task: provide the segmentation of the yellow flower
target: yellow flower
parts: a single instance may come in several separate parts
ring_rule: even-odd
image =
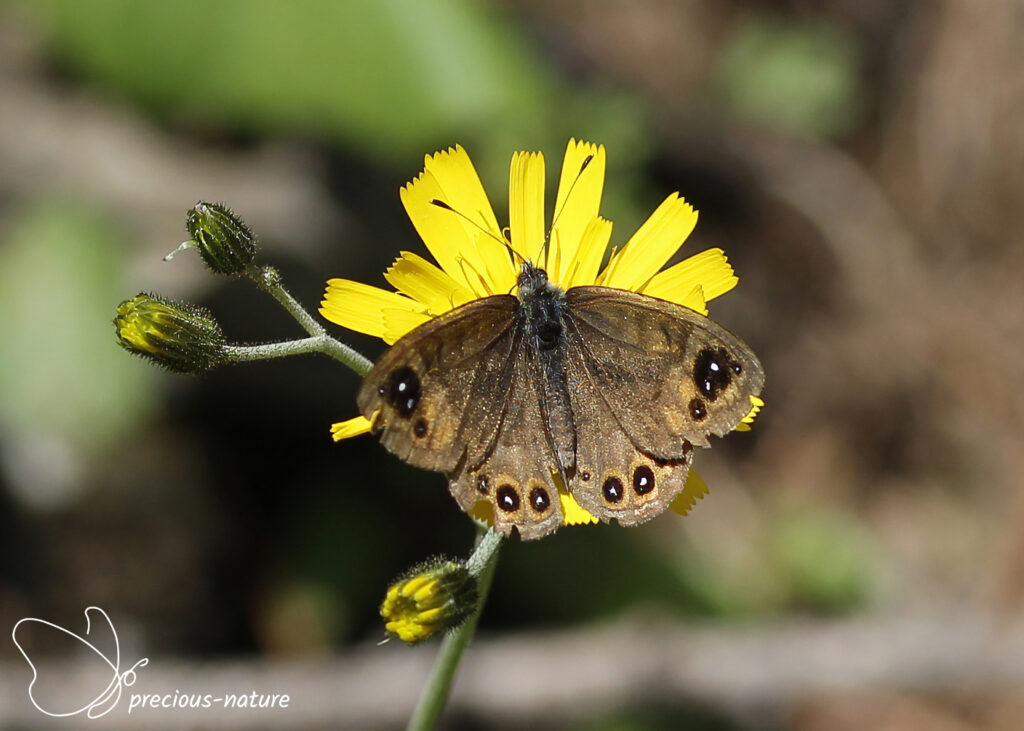
[[[541,153],[517,152],[512,157],[509,182],[509,227],[501,228],[470,158],[461,145],[425,157],[424,171],[401,190],[400,197],[410,219],[436,263],[410,252],[402,252],[384,276],[395,292],[344,279],[330,279],[320,311],[326,319],[350,329],[379,337],[390,345],[421,324],[470,301],[495,294],[516,293],[519,268],[507,247],[546,270],[549,279],[563,289],[592,284],[638,292],[682,305],[706,315],[708,301],[732,289],[739,282],[721,249],[709,249],[663,269],[694,229],[698,213],[676,192],[667,197],[621,248],[614,250],[606,266],[601,267],[612,234],[612,223],[599,215],[606,165],[605,147],[571,139],[564,155],[551,225],[545,223],[545,162]],[[362,416],[332,425],[332,438],[339,440],[367,432],[371,422]],[[671,507],[683,513],[707,490],[695,475]],[[566,514],[573,516],[572,522],[597,522],[585,511],[569,504]],[[751,421],[761,403],[752,403]]]
[[[438,632],[457,628],[475,609],[478,601],[477,581],[461,563],[442,559],[434,560],[415,568],[389,587],[380,610],[389,637],[395,637],[409,644],[415,644],[432,636]]]
[[[131,353],[147,358],[172,371],[187,373],[204,372],[223,362],[225,340],[221,328],[209,311],[197,306],[142,293],[119,304],[113,323],[119,344]]]

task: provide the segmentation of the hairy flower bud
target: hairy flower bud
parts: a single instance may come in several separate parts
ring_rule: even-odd
[[[140,294],[133,299],[124,301],[118,306],[114,324],[120,345],[130,352],[147,358],[173,371],[194,373],[206,371],[222,362],[225,339],[220,327],[207,310],[192,304],[175,302],[146,294]]]
[[[410,644],[415,644],[432,636],[438,632],[456,628],[469,617],[476,608],[478,597],[476,580],[461,563],[445,559],[435,559],[411,570],[402,578],[390,586],[380,610],[388,635]]]
[[[192,240],[185,245],[194,243],[200,255],[209,268],[218,273],[231,275],[243,272],[254,261],[256,248],[256,237],[245,222],[221,204],[199,201],[187,214],[186,226]]]

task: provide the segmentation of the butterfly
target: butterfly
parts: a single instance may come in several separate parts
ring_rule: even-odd
[[[635,526],[661,513],[683,489],[695,447],[709,446],[708,435],[723,436],[739,424],[764,385],[764,370],[751,348],[718,324],[686,307],[630,291],[598,286],[579,286],[563,290],[548,279],[545,270],[523,260],[516,294],[487,295],[424,323],[400,339],[382,355],[365,378],[356,398],[359,408],[387,449],[411,465],[447,474],[451,494],[466,513],[483,502],[491,507],[495,529],[531,540],[552,533],[564,523],[559,489],[567,491],[582,507],[600,520]]]

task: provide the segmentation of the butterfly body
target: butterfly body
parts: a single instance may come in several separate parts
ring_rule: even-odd
[[[575,469],[575,425],[568,388],[566,362],[566,330],[570,314],[564,290],[549,282],[544,270],[527,265],[518,279],[520,305],[517,309],[517,317],[520,321],[519,326],[523,331],[528,363],[535,379],[540,385],[540,402],[545,433],[556,459],[556,469],[567,485],[566,474]]]
[[[567,493],[594,516],[632,526],[660,514],[683,488],[694,446],[708,446],[708,434],[725,435],[750,411],[750,397],[759,394],[765,377],[759,361],[745,344],[715,323],[685,307],[629,291],[593,286],[562,289],[548,280],[545,270],[526,262],[519,277],[517,296],[497,295],[475,300],[421,325],[389,348],[368,374],[358,396],[358,405],[388,449],[413,465],[447,473],[452,494],[467,513],[483,502],[492,507],[495,527],[530,540],[555,531],[564,521],[560,494]]]

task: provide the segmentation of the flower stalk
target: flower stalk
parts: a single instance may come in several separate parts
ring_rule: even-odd
[[[372,366],[372,362],[347,346],[326,334],[322,334],[302,339],[255,345],[224,345],[221,351],[224,361],[237,363],[258,361],[290,356],[319,353],[327,355],[344,364],[361,376],[366,374]]]
[[[473,555],[466,561],[466,567],[477,580],[478,599],[476,608],[463,624],[447,634],[442,642],[430,674],[407,726],[408,731],[427,731],[435,727],[448,698],[461,657],[473,636],[493,579],[503,535],[492,529],[481,529]]]

